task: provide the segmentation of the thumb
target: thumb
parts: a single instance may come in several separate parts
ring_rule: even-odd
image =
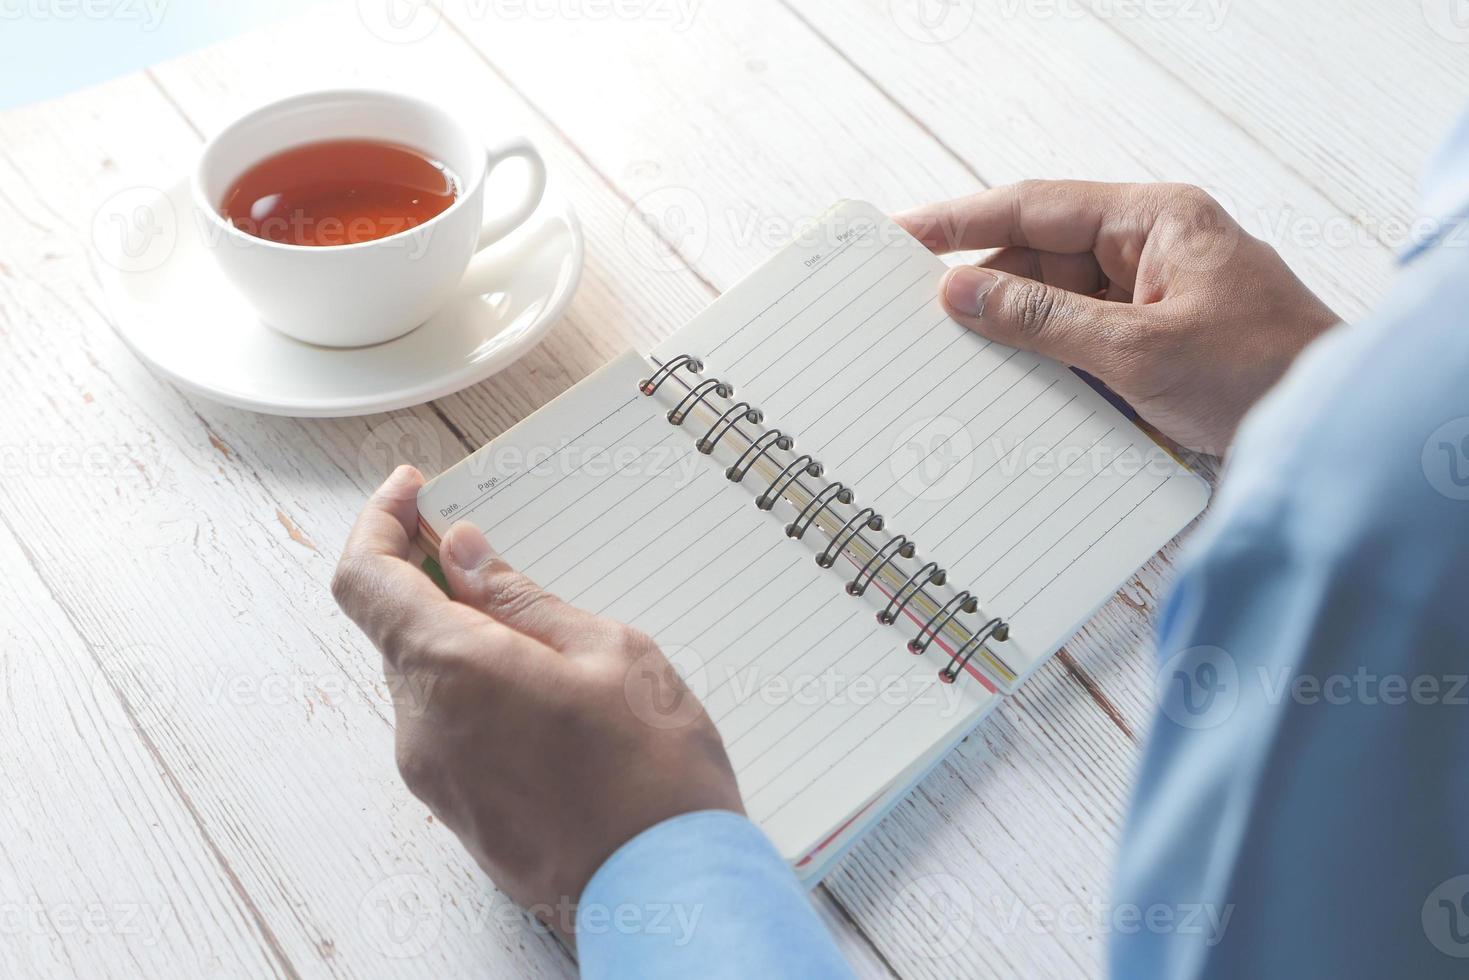
[[[1130,336],[1140,315],[1132,304],[1100,300],[1033,280],[986,268],[961,266],[948,270],[939,289],[946,308],[953,317],[968,328],[998,343],[1035,352],[1084,370],[1104,380],[1130,356],[1118,347],[1119,340]]]
[[[595,641],[602,632],[601,621],[591,614],[567,604],[510,566],[492,547],[479,529],[467,521],[460,521],[451,527],[441,541],[440,560],[451,595],[457,601],[476,608],[510,628],[563,652]]]

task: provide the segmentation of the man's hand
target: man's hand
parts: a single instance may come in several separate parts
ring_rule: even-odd
[[[382,652],[395,707],[397,764],[407,785],[460,840],[502,890],[567,935],[575,924],[570,911],[592,874],[617,847],[650,826],[681,813],[710,809],[744,810],[720,736],[706,714],[647,635],[567,605],[510,568],[471,524],[459,523],[442,539],[441,560],[454,600],[405,559],[417,524],[416,495],[424,480],[412,467],[400,467],[371,498],[350,535],[331,587],[338,603]]]
[[[985,263],[951,269],[941,288],[950,313],[977,332],[1005,344],[1036,351],[1093,374],[1129,402],[1140,415],[1179,443],[1207,453],[1223,454],[1245,412],[1278,380],[1302,348],[1339,319],[1295,277],[1273,248],[1246,233],[1220,205],[1198,188],[1178,184],[1128,185],[1064,181],[1029,181],[910,211],[896,220],[935,252],[999,248]]]

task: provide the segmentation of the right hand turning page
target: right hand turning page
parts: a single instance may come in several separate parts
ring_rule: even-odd
[[[937,297],[946,265],[884,215],[863,202],[844,202],[826,213],[780,253],[728,292],[654,352],[660,364],[687,353],[702,362],[701,378],[718,378],[762,411],[766,426],[779,428],[823,465],[826,481],[841,481],[882,516],[889,530],[905,534],[946,570],[949,581],[977,596],[981,610],[1008,622],[1009,639],[994,646],[1023,678],[1080,628],[1128,577],[1204,509],[1208,486],[1072,371],[1048,359],[991,342],[949,319]]]

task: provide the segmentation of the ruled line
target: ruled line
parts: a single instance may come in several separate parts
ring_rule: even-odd
[[[854,234],[852,238],[813,268],[795,284],[757,313],[735,329],[709,351],[710,356],[731,341],[757,320],[806,283],[819,272],[832,265],[836,259],[858,243],[867,238],[876,228],[876,224],[858,234]],[[883,253],[885,249],[879,248],[869,259]],[[840,284],[840,280],[832,288]]]
[[[534,466],[514,475],[504,483],[490,488],[468,502],[463,509],[455,513],[456,519],[463,519],[485,502],[496,497],[502,492],[508,489],[523,477],[535,469]],[[584,436],[637,401],[638,397],[634,396],[570,439],[558,454],[578,444]]]

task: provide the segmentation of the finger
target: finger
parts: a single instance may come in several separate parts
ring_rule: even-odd
[[[1130,288],[1153,217],[1158,196],[1141,191],[1136,185],[1075,181],[1025,181],[961,198],[927,205],[898,216],[899,223],[935,253],[1016,246],[1058,253],[1094,253],[1105,275]]]
[[[349,557],[386,555],[406,559],[413,536],[417,533],[417,495],[424,483],[424,477],[412,466],[404,465],[396,468],[369,499],[350,532],[343,554],[344,559]]]
[[[1040,353],[1067,364],[1077,366],[1109,382],[1117,379],[1119,370],[1135,361],[1144,307],[1104,301],[1003,272],[962,265],[949,271],[940,286],[943,301],[950,314],[969,328],[1000,343]]]
[[[1006,247],[979,263],[979,267],[1039,281],[1058,288],[1087,295],[1094,295],[1108,287],[1107,277],[1103,274],[1095,257],[1090,253],[1058,253],[1019,247]]]
[[[467,604],[515,630],[562,652],[576,652],[596,645],[607,633],[607,621],[566,603],[511,567],[492,547],[478,528],[466,521],[460,521],[450,528],[441,542],[440,558],[451,593],[457,601]]]
[[[899,215],[896,220],[935,252],[1012,246],[1029,247],[1058,252],[1089,252],[1106,217],[1125,203],[1129,196],[1127,185],[1080,181],[1027,181],[991,189],[969,196],[926,205]]]
[[[392,664],[410,644],[426,646],[448,633],[492,625],[481,616],[465,616],[468,611],[455,605],[425,574],[406,560],[417,525],[417,494],[425,479],[413,467],[403,466],[394,471],[368,501],[350,533],[332,580],[332,592],[338,604]]]

